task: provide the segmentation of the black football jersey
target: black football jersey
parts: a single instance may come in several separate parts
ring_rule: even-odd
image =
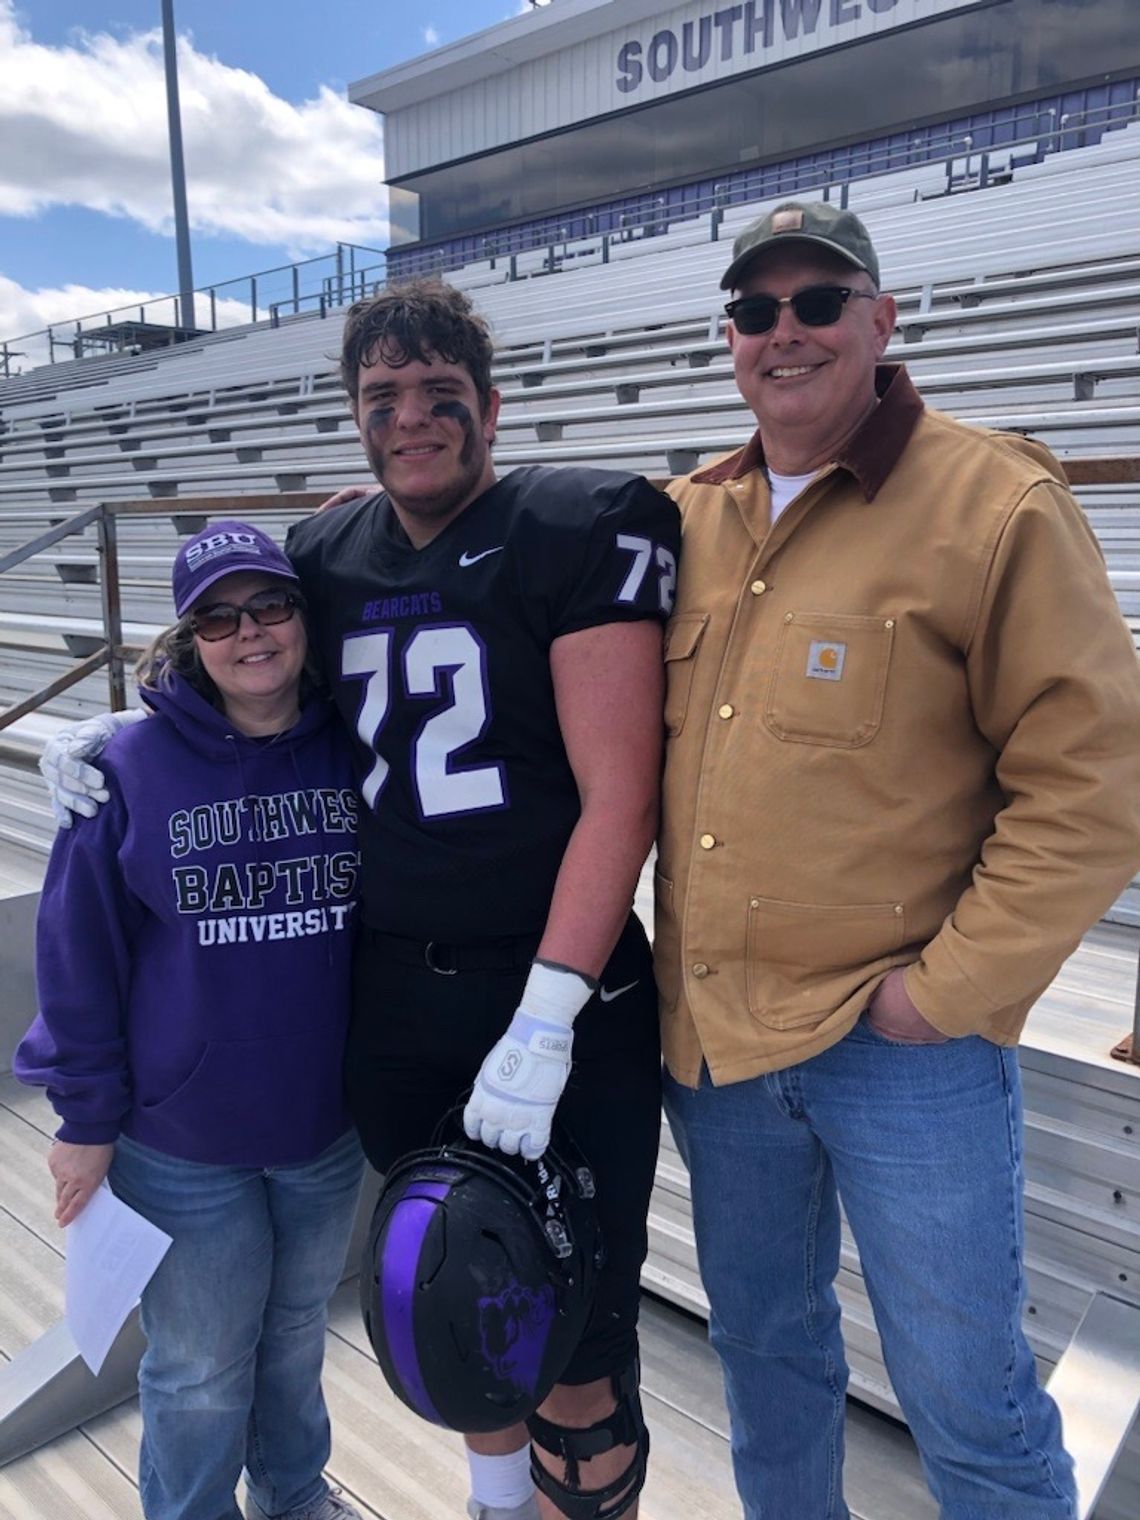
[[[290,530],[287,547],[309,604],[315,645],[359,757],[362,917],[373,929],[443,943],[541,933],[566,844],[579,815],[579,796],[560,733],[549,661],[550,644],[562,635],[610,622],[667,617],[672,608],[680,535],[676,505],[639,477],[599,470],[535,467],[516,470],[491,486],[421,550],[411,547],[384,492],[308,519]]]

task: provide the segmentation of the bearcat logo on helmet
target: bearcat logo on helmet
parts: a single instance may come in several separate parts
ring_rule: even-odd
[[[536,1290],[513,1281],[498,1294],[478,1300],[481,1345],[484,1357],[501,1380],[532,1396],[538,1385],[542,1359],[556,1307],[554,1290],[548,1285]]]
[[[527,1419],[550,1393],[579,1341],[589,1316],[602,1249],[594,1208],[592,1176],[563,1136],[558,1147],[532,1163],[465,1141],[410,1155],[390,1169],[374,1213],[361,1271],[361,1304],[368,1336],[385,1377],[398,1397],[423,1418],[457,1431],[479,1432],[503,1429]]]

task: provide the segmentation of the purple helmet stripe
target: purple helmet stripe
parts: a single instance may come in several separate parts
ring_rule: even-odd
[[[390,1218],[384,1250],[381,1289],[386,1340],[394,1367],[409,1398],[421,1416],[440,1425],[445,1424],[427,1393],[420,1370],[415,1342],[413,1317],[416,1276],[422,1247],[438,1201],[446,1197],[451,1185],[449,1181],[413,1183],[414,1192],[409,1191],[396,1205]]]

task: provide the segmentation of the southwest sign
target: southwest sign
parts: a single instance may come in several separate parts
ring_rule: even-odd
[[[623,40],[616,54],[616,90],[628,96],[646,85],[667,86],[666,91],[649,90],[654,95],[774,63],[809,52],[856,40],[972,5],[979,0],[743,0],[682,19],[683,12],[673,12],[661,19],[674,21],[647,36]]]

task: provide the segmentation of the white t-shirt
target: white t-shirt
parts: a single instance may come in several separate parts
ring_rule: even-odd
[[[775,524],[782,512],[815,477],[820,472],[814,471],[807,474],[793,476],[781,475],[769,469],[768,473],[770,485],[771,505],[771,526]]]

